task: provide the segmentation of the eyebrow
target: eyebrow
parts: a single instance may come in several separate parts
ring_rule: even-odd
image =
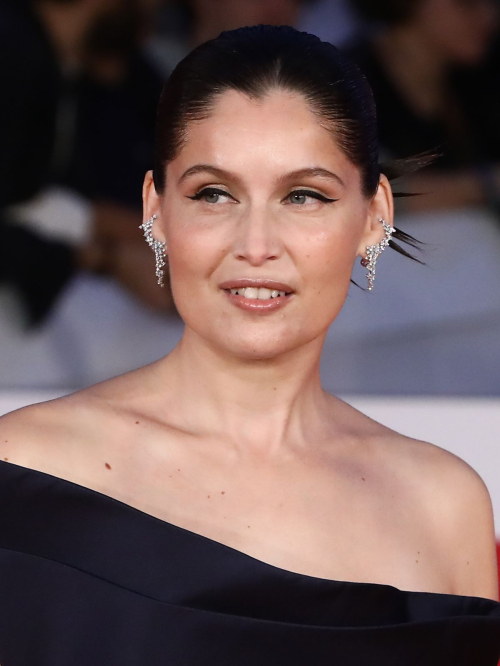
[[[345,182],[335,173],[321,167],[309,167],[290,172],[281,176],[278,180],[283,183],[307,177],[319,177],[324,179],[336,181],[345,188]],[[189,177],[202,173],[208,173],[213,175],[222,180],[224,179],[239,182],[241,179],[235,174],[231,172],[209,164],[197,164],[187,169],[181,176],[178,182],[180,184]]]
[[[237,180],[238,182],[239,178],[236,175],[230,172],[214,166],[207,164],[198,164],[189,168],[183,173],[179,179],[178,184],[181,184],[183,181],[192,176],[201,173],[209,173],[221,179]]]
[[[310,167],[301,169],[285,174],[279,178],[279,182],[286,182],[307,177],[318,177],[329,180],[334,180],[344,187],[345,187],[344,181],[335,173],[321,167]]]

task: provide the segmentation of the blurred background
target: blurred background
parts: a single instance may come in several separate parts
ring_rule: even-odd
[[[442,156],[430,167],[394,184],[394,190],[420,194],[397,199],[396,226],[426,243],[422,266],[388,250],[379,261],[374,291],[369,294],[352,285],[345,307],[329,332],[322,363],[323,382],[327,390],[361,404],[368,413],[407,434],[428,439],[455,451],[478,469],[493,493],[498,526],[500,522],[499,453],[500,399],[500,0],[105,0],[0,0],[0,342],[0,411],[89,385],[152,361],[168,353],[180,338],[183,329],[168,291],[155,285],[154,256],[141,236],[141,190],[144,173],[152,167],[155,109],[163,81],[189,49],[226,29],[261,23],[286,24],[311,32],[349,52],[369,78],[378,105],[382,160],[397,159],[432,149]],[[357,263],[353,278],[365,287],[365,270]]]

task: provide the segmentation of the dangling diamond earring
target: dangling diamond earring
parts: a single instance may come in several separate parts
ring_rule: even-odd
[[[152,227],[157,215],[153,215],[150,219],[139,226],[140,229],[143,229],[146,241],[155,253],[156,261],[156,274],[159,286],[164,287],[163,278],[164,273],[163,268],[166,264],[165,260],[166,254],[165,250],[166,242],[161,242],[153,237],[152,231]]]
[[[368,291],[372,290],[375,277],[376,262],[379,255],[389,244],[392,235],[395,231],[395,228],[387,223],[384,219],[380,218],[379,221],[383,224],[386,236],[378,244],[367,246],[366,255],[360,262],[363,266],[368,268],[367,278],[368,280]]]

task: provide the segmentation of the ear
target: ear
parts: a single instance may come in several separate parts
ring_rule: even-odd
[[[378,188],[376,193],[370,201],[367,210],[367,216],[365,228],[359,245],[357,256],[366,257],[366,247],[369,245],[374,245],[380,242],[384,238],[385,234],[384,228],[380,222],[381,218],[391,225],[393,225],[394,213],[394,202],[391,185],[385,175],[381,175]]]
[[[158,217],[152,229],[153,237],[161,242],[167,241],[163,231],[163,225],[161,217],[161,197],[156,191],[153,178],[153,173],[151,170],[146,173],[143,185],[142,193],[143,205],[143,214],[144,220],[150,219],[154,214]]]

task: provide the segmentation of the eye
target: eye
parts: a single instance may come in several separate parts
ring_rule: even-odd
[[[218,188],[206,187],[201,190],[192,196],[188,196],[188,198],[193,200],[198,201],[203,199],[206,203],[212,204],[219,204],[221,197],[223,197],[236,201],[229,193],[225,191]]]
[[[302,206],[308,203],[307,200],[311,198],[317,201],[320,201],[324,203],[331,203],[339,200],[337,199],[328,198],[321,194],[315,191],[311,190],[294,190],[285,198],[291,203],[300,206]]]

